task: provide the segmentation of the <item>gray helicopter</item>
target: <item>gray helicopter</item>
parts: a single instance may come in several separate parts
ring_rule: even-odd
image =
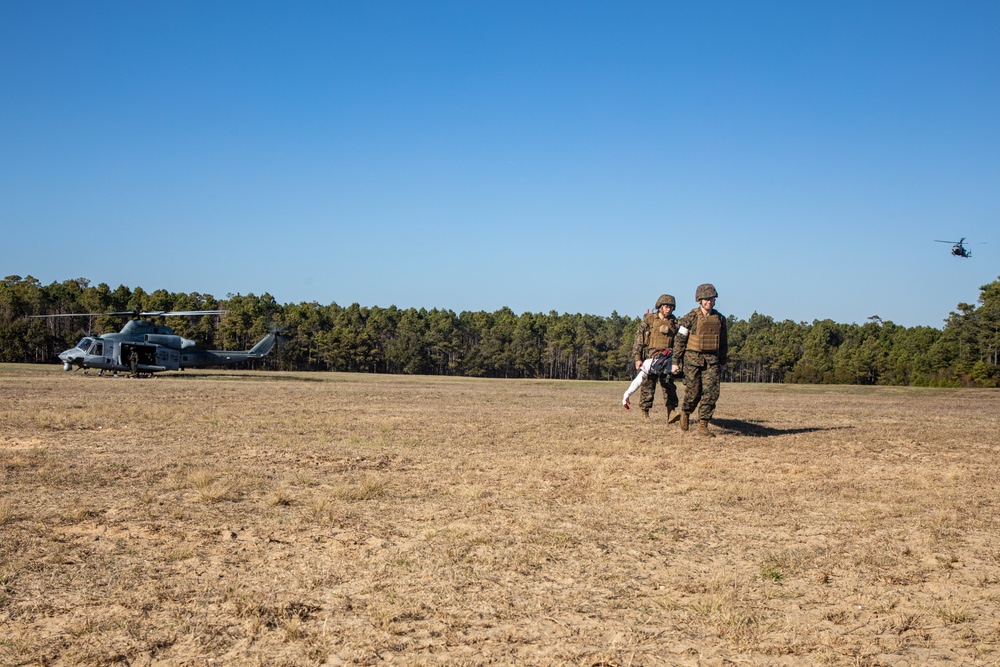
[[[196,348],[196,342],[175,334],[172,328],[138,318],[149,317],[217,315],[226,312],[219,310],[201,311],[161,311],[104,313],[99,315],[126,315],[135,317],[127,322],[120,332],[85,337],[74,347],[59,354],[65,372],[75,367],[85,369],[96,368],[102,376],[105,371],[152,375],[159,372],[198,367],[226,366],[263,358],[270,352],[276,341],[275,333],[269,333],[248,351],[208,350]],[[98,314],[67,314],[36,317],[91,317]]]
[[[964,236],[958,241],[951,241],[935,240],[935,242],[954,244],[951,249],[951,254],[955,256],[966,258],[971,258],[972,254],[970,250],[965,247],[966,240]],[[985,242],[981,242],[977,244],[985,244]]]

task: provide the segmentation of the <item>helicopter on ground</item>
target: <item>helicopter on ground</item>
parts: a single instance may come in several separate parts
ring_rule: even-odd
[[[952,241],[934,240],[938,242],[954,244],[951,249],[951,254],[960,257],[967,258],[971,258],[972,254],[964,245],[966,240],[964,236],[958,241]]]
[[[248,351],[209,350],[196,348],[196,341],[178,336],[171,328],[138,318],[152,317],[218,315],[226,312],[219,310],[200,311],[131,311],[95,314],[74,314],[39,316],[35,317],[64,317],[106,315],[133,316],[119,332],[85,336],[74,347],[58,354],[66,372],[75,367],[85,369],[96,368],[102,376],[105,371],[152,375],[159,372],[197,367],[226,366],[263,358],[270,352],[276,341],[276,333],[269,333]]]

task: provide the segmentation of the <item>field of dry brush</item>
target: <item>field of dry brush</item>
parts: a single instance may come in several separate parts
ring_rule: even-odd
[[[723,385],[713,440],[668,427],[661,405],[647,423],[619,406],[625,383],[235,372],[178,373],[153,379],[98,378],[47,366],[0,365],[0,665],[446,664],[626,665],[1000,665],[1000,391],[772,385]]]

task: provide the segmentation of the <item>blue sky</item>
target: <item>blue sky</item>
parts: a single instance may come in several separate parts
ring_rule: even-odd
[[[84,277],[95,283],[215,295],[271,293],[279,303],[309,302],[454,309],[639,315],[663,292],[673,293],[685,313],[700,282],[716,283],[721,311],[745,319],[755,311],[781,320],[863,322],[873,315],[907,326],[938,325],[959,302],[975,303],[981,286],[1000,276],[1000,39],[1000,2],[487,2],[34,2],[11,0],[0,5],[0,272],[49,282]],[[969,260],[951,257],[943,240],[978,241]]]

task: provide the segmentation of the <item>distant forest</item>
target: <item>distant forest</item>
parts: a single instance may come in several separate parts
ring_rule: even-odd
[[[387,308],[315,303],[279,304],[268,294],[228,295],[224,300],[196,293],[184,294],[91,284],[84,277],[46,285],[31,277],[7,276],[0,287],[0,362],[57,363],[57,353],[73,346],[84,334],[118,331],[126,321],[120,316],[82,316],[70,318],[30,318],[34,315],[123,311],[226,310],[224,316],[166,317],[163,323],[209,349],[248,349],[274,326],[281,334],[279,346],[256,367],[271,370],[298,371],[334,371],[514,378],[623,380],[631,376],[631,346],[640,317],[547,313],[515,313],[506,307],[494,312]],[[997,387],[1000,382],[1000,278],[981,288],[978,305],[960,303],[941,329],[925,326],[906,328],[873,316],[864,324],[838,324],[828,319],[806,322],[780,321],[755,312],[747,321],[729,317],[730,353],[724,379],[731,382]]]

